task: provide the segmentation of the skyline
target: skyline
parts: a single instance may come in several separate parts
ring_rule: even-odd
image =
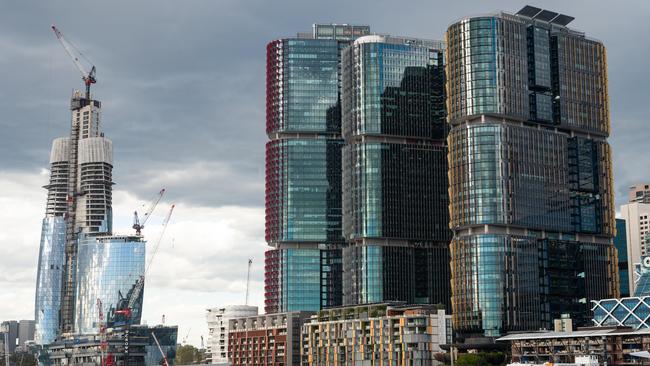
[[[0,288],[29,287],[27,302],[20,301],[20,313],[0,304],[0,319],[33,318],[33,291],[38,243],[38,227],[43,215],[46,175],[40,171],[46,167],[50,140],[61,135],[69,125],[66,107],[70,89],[80,87],[79,78],[49,32],[49,22],[54,20],[98,66],[97,98],[104,101],[104,129],[116,143],[115,231],[121,233],[130,232],[131,213],[163,187],[168,189],[169,195],[144,233],[150,241],[157,236],[156,229],[168,205],[174,200],[179,206],[152,270],[145,297],[144,319],[157,320],[165,309],[156,304],[163,288],[155,288],[169,278],[172,294],[179,287],[212,290],[236,280],[227,299],[243,302],[245,277],[244,264],[248,255],[254,258],[251,286],[253,305],[262,305],[263,207],[264,79],[263,54],[266,43],[274,39],[309,30],[313,22],[357,23],[370,25],[374,32],[440,39],[448,25],[464,15],[502,10],[515,12],[527,2],[504,2],[497,4],[481,4],[477,2],[459,10],[458,5],[435,16],[443,23],[426,24],[423,14],[412,13],[415,22],[379,18],[383,4],[364,13],[352,6],[338,13],[329,8],[312,10],[301,16],[289,13],[278,28],[270,24],[256,25],[236,44],[217,46],[214,59],[198,61],[187,56],[187,68],[178,64],[181,52],[169,49],[177,45],[194,50],[190,55],[200,55],[204,44],[156,42],[141,49],[154,50],[144,58],[141,50],[129,49],[129,44],[105,23],[74,19],[57,20],[65,10],[52,11],[50,19],[42,15],[26,22],[30,33],[8,31],[15,19],[7,19],[8,10],[1,15],[3,34],[17,37],[12,40],[0,39],[1,44],[18,47],[18,54],[25,58],[19,67],[5,67],[17,59],[10,53],[0,58],[3,80],[9,80],[7,96],[0,102],[8,113],[0,122],[4,129],[17,133],[0,141],[0,205],[11,208],[0,215],[8,230],[0,233],[0,244],[10,252],[0,260]],[[594,16],[603,4],[581,9],[575,5],[556,2],[541,6],[577,17],[572,26],[602,39],[608,49],[612,131],[617,207],[624,202],[629,184],[643,181],[646,162],[629,156],[643,151],[643,135],[634,133],[642,124],[641,106],[649,93],[634,95],[634,84],[641,85],[640,78],[625,73],[639,69],[646,49],[621,52],[621,47],[635,45],[634,38],[624,27],[643,27],[643,23],[630,20],[629,16],[644,16],[644,11],[606,19],[624,19],[625,25],[603,27]],[[210,32],[198,38],[231,34],[196,8],[181,14],[164,4],[151,15],[158,19],[179,15],[172,27],[178,30],[198,17],[199,26]],[[205,308],[230,304],[211,300],[217,297],[204,291],[194,291],[203,303],[191,306],[199,310],[188,323],[205,325]],[[215,222],[229,230],[215,247],[207,240],[195,246],[191,242],[215,232]],[[211,62],[232,50],[242,66],[223,69]],[[260,20],[262,11],[238,4],[240,12],[222,12]],[[183,339],[189,327],[167,312],[167,324],[180,324],[179,339]],[[219,261],[231,248],[246,248],[240,257],[228,256],[227,264]],[[136,8],[126,20],[127,27],[133,27],[144,10]],[[222,94],[216,86],[206,84],[215,79],[225,81],[224,90],[236,90],[232,95]],[[166,259],[178,265],[178,273],[162,275]],[[155,57],[162,61],[160,70],[149,70],[144,66]],[[211,110],[193,110],[205,100],[217,100]],[[11,75],[33,74],[34,79],[20,77],[20,85],[11,86]],[[127,54],[122,63],[111,64],[111,49],[117,55]],[[198,271],[193,282],[181,275],[186,271]],[[198,345],[198,334],[192,325],[191,343]],[[178,117],[189,123],[198,122],[200,128],[188,128]],[[155,36],[156,32],[146,27],[146,33],[134,37]],[[184,30],[176,33],[177,37],[198,35]],[[141,168],[144,176],[140,185],[134,178]],[[223,269],[210,263],[211,259],[231,267]],[[15,236],[21,237],[21,245],[12,247]],[[633,37],[624,45],[619,43],[624,36]],[[205,81],[199,71],[212,72]],[[202,92],[192,93],[189,87],[197,87]],[[144,78],[126,80],[129,74]],[[12,270],[25,266],[23,274]],[[162,131],[154,132],[154,126],[163,126]],[[299,11],[306,11],[305,6],[296,5]],[[150,117],[140,109],[152,110]],[[196,74],[187,71],[197,65]],[[227,122],[243,121],[231,127]],[[12,300],[3,293],[0,300]],[[148,108],[138,106],[141,99]],[[179,245],[187,252],[179,254]],[[155,49],[164,43],[164,50]]]

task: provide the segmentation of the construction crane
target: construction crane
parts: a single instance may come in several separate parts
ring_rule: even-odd
[[[151,335],[152,335],[159,350],[163,358],[164,362],[164,366],[169,366],[169,364],[166,355],[163,351],[157,338],[154,332],[152,332]]]
[[[143,216],[142,222],[139,218],[136,210],[134,213],[134,222],[132,227],[136,230],[136,235],[141,236],[141,231],[144,227],[145,223],[147,222],[157,205],[160,201],[165,193],[165,189],[163,187],[158,193],[155,198],[151,201],[148,207]]]
[[[135,305],[143,290],[145,278],[155,257],[173,212],[175,205],[172,205],[167,215],[163,221],[161,233],[155,243],[152,255],[146,267],[143,275],[139,277],[131,291],[127,294],[128,300],[125,305],[120,306],[112,313],[123,316],[126,320],[126,325],[130,324]]]
[[[86,87],[86,98],[90,101],[90,87],[97,82],[95,74],[96,74],[96,67],[92,63],[76,46],[66,39],[60,30],[53,24],[51,27],[57,38],[67,53],[73,61],[78,70],[82,74],[82,78]],[[82,58],[92,65],[88,73],[79,58]]]
[[[100,348],[101,366],[106,366],[107,357],[106,353],[108,346],[106,335],[106,324],[104,320],[103,307],[101,299],[97,298],[96,303],[97,308],[98,312],[100,335]]]
[[[189,336],[190,332],[192,328],[190,327],[188,330],[188,331],[182,341],[182,343],[184,346],[187,342],[187,340]]]
[[[246,287],[246,292],[245,305],[248,305],[249,293],[250,274],[251,267],[252,263],[252,259],[249,259],[248,262],[247,280]]]

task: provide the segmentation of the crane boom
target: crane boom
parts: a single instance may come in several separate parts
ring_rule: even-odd
[[[133,289],[130,293],[126,307],[122,307],[116,310],[114,314],[119,314],[125,316],[129,322],[132,315],[132,312],[137,300],[142,292],[144,286],[145,278],[150,268],[152,262],[156,254],[169,222],[174,209],[176,205],[172,205],[162,224],[162,230],[154,245],[153,252],[148,264],[147,264],[143,275],[139,277],[135,284]]]
[[[76,67],[82,75],[82,78],[86,87],[86,98],[90,100],[90,86],[97,82],[95,75],[96,71],[96,67],[93,65],[91,65],[91,69],[88,73],[79,59],[82,57],[88,61],[89,61],[73,44],[66,39],[61,31],[53,24],[51,27],[57,38],[63,47],[66,52],[72,60]]]
[[[157,252],[159,246],[169,222],[174,209],[175,205],[172,205],[169,211],[162,224],[162,230],[158,238],[155,243],[154,248],[152,255],[143,275],[139,278],[135,288],[132,293],[128,303],[128,309],[132,309],[141,293],[144,285],[144,280],[146,275]],[[164,192],[164,188],[161,192]]]
[[[166,190],[163,188],[158,193],[154,199],[150,202],[149,206],[145,212],[143,216],[143,220],[141,222],[136,211],[134,213],[134,220],[133,229],[135,229],[137,235],[141,235],[141,231],[144,227],[145,224],[148,220],[156,207],[162,198]]]

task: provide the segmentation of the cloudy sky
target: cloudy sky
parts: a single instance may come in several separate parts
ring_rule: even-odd
[[[518,11],[526,1],[350,0],[313,1],[299,0],[82,1],[78,0],[32,1],[0,1],[0,320],[33,318],[33,299],[41,221],[44,210],[50,144],[53,138],[66,135],[69,127],[69,99],[72,89],[82,86],[79,75],[49,29],[53,22],[98,66],[95,96],[103,102],[103,129],[115,146],[114,206],[117,231],[128,232],[132,213],[164,186],[169,192],[145,232],[150,239],[157,237],[158,225],[172,201],[178,206],[147,280],[144,317],[149,324],[157,324],[165,313],[168,324],[179,324],[179,336],[198,346],[202,335],[207,335],[204,310],[208,307],[244,302],[247,258],[252,257],[251,303],[263,306],[264,196],[264,91],[265,45],[270,40],[310,30],[312,22],[369,24],[374,32],[441,39],[447,26],[462,17],[501,10]],[[650,180],[647,151],[650,92],[648,75],[650,7],[646,1],[562,1],[529,2],[534,5],[574,16],[573,26],[604,42],[608,49],[609,81],[617,205],[624,201],[628,184]]]

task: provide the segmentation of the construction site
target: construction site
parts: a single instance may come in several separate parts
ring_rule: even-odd
[[[81,75],[86,90],[73,92],[70,105],[71,115],[70,134],[53,140],[50,158],[50,182],[44,187],[48,191],[45,218],[43,219],[36,290],[36,317],[35,347],[40,365],[171,365],[175,355],[178,327],[163,325],[151,326],[141,325],[146,278],[163,238],[175,206],[171,204],[162,221],[159,236],[147,243],[142,232],[166,192],[162,188],[144,207],[140,214],[134,212],[133,233],[116,235],[113,231],[112,192],[113,148],[112,141],[106,138],[101,127],[101,102],[91,94],[91,86],[97,83],[95,66],[56,26],[52,26],[53,33]]]

